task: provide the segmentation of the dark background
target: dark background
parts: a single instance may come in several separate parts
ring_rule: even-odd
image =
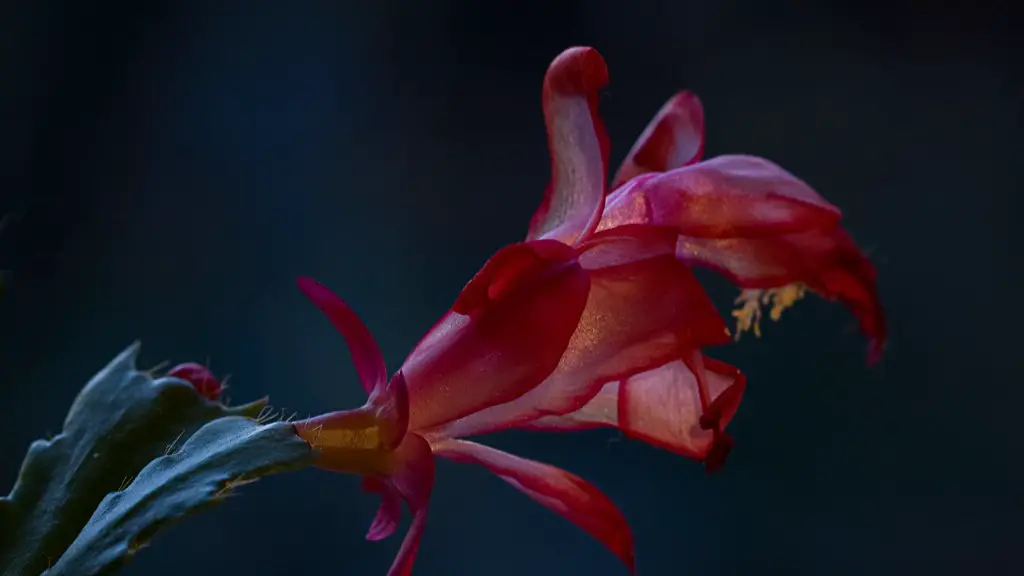
[[[706,105],[709,155],[739,152],[766,156],[803,178],[844,211],[846,225],[878,266],[893,339],[880,366],[864,367],[864,343],[844,308],[817,300],[801,303],[761,338],[710,353],[745,370],[749,390],[733,429],[739,443],[723,473],[708,478],[699,465],[605,431],[572,435],[508,433],[488,443],[564,467],[593,481],[619,503],[635,530],[640,574],[1020,574],[1021,501],[1019,424],[1021,352],[1019,287],[1022,277],[1011,229],[1021,205],[1021,78],[1014,73],[1017,24],[988,3],[933,5],[797,2],[554,2],[510,9],[488,2],[192,2],[5,2],[0,7],[0,210],[25,214],[0,240],[0,267],[14,271],[0,310],[0,485],[6,491],[30,440],[58,430],[74,394],[92,374],[135,338],[143,340],[143,363],[209,359],[216,373],[230,372],[236,401],[268,393],[276,406],[306,414],[358,405],[362,395],[340,339],[292,285],[297,274],[315,275],[349,301],[372,329],[393,369],[491,252],[522,237],[549,175],[539,91],[548,62],[568,45],[592,44],[606,56],[613,78],[602,105],[617,162],[664,100],[683,86],[697,91]],[[176,526],[138,556],[125,574],[384,574],[403,534],[373,545],[361,539],[377,505],[352,478],[311,470],[257,482],[238,498]],[[625,574],[609,552],[568,523],[480,469],[441,462],[416,573],[438,575]],[[736,291],[706,274],[711,295],[726,308]]]

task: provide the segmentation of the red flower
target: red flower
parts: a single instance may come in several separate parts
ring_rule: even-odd
[[[742,398],[746,380],[737,369],[702,355],[703,347],[727,343],[730,333],[689,267],[696,263],[722,271],[744,288],[738,328],[758,331],[759,305],[771,303],[773,318],[808,290],[843,301],[858,315],[878,354],[885,339],[884,323],[874,286],[874,271],[838,224],[840,213],[799,180],[763,158],[732,156],[697,162],[703,149],[703,114],[696,96],[681,92],[660,111],[620,169],[610,192],[605,188],[609,143],[596,109],[598,92],[609,80],[605,62],[593,48],[571,48],[554,60],[545,78],[542,99],[552,161],[552,181],[524,241],[499,250],[465,286],[446,315],[423,337],[391,380],[371,335],[345,303],[311,279],[299,279],[300,289],[321,308],[346,339],[369,399],[362,408],[327,414],[296,423],[297,432],[317,450],[319,467],[363,475],[365,490],[381,494],[381,505],[366,537],[375,541],[394,532],[404,498],[415,518],[389,574],[409,574],[426,519],[435,456],[482,465],[536,501],[560,513],[597,538],[633,569],[633,544],[629,527],[618,509],[592,485],[558,468],[514,456],[460,438],[511,428],[565,430],[611,425],[631,436],[704,462],[709,472],[720,468],[733,443],[725,431]]]
[[[400,516],[400,500],[406,500],[414,519],[389,574],[409,575],[425,524],[434,475],[433,454],[459,461],[480,463],[543,505],[550,507],[602,541],[632,569],[633,563],[632,535],[620,511],[596,488],[568,472],[467,441],[428,434],[429,429],[516,397],[535,386],[558,361],[582,311],[588,292],[588,279],[569,248],[551,240],[512,246],[497,254],[461,294],[454,308],[417,348],[414,358],[387,382],[382,357],[368,331],[346,304],[312,279],[299,279],[300,289],[323,310],[346,339],[369,399],[361,409],[331,413],[295,423],[297,433],[318,451],[317,465],[325,469],[364,475],[364,490],[381,493],[381,504],[366,537],[378,541],[394,532]],[[406,375],[410,367],[415,379]]]

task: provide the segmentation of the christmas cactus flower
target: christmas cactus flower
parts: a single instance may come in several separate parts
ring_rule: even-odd
[[[376,541],[395,531],[404,499],[414,520],[389,574],[409,574],[426,521],[436,456],[485,467],[534,500],[566,517],[610,548],[632,571],[634,542],[620,511],[593,486],[564,470],[492,449],[464,438],[512,428],[563,431],[605,426],[704,463],[709,472],[721,467],[734,442],[725,430],[738,408],[747,382],[738,369],[704,355],[704,348],[730,342],[731,334],[690,267],[704,265],[725,274],[742,288],[737,333],[750,329],[759,333],[760,306],[770,304],[773,318],[809,291],[844,302],[858,316],[862,330],[872,339],[871,358],[877,358],[885,342],[885,324],[874,281],[875,271],[839,224],[840,213],[804,183],[768,160],[747,156],[723,156],[703,161],[703,112],[697,96],[682,91],[668,102],[640,137],[608,187],[609,140],[597,112],[598,92],[609,82],[605,61],[593,48],[570,48],[554,59],[543,82],[542,101],[552,165],[552,180],[523,240],[497,251],[463,289],[446,315],[426,334],[390,378],[372,335],[341,299],[310,278],[299,279],[300,289],[323,311],[346,340],[368,398],[361,408],[328,413],[295,423],[296,432],[316,450],[318,467],[364,476],[364,489],[381,495],[381,505],[366,537]]]

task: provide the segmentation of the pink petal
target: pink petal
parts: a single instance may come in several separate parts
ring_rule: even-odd
[[[391,484],[406,502],[413,516],[412,522],[387,576],[409,576],[412,572],[412,568],[426,523],[429,499],[434,484],[434,460],[430,447],[423,438],[415,434],[408,434],[397,451],[399,465],[393,473],[390,480]]]
[[[635,570],[633,538],[626,519],[614,504],[594,486],[579,477],[558,468],[538,462],[521,458],[480,444],[459,440],[445,440],[433,445],[434,454],[459,462],[482,465],[532,499],[564,517],[599,541],[615,554],[629,569],[632,574]]]
[[[631,377],[622,382],[610,382],[583,408],[570,414],[544,417],[523,427],[537,430],[577,430],[603,426],[617,427],[627,435],[693,459],[706,460],[714,447],[716,434],[721,434],[735,414],[746,386],[746,379],[735,367],[704,356],[701,363],[707,398],[706,405],[701,396],[700,383],[691,369],[681,359]],[[709,468],[720,466],[721,462],[709,462]]]
[[[425,336],[408,357],[402,369],[409,386],[411,430],[426,430],[480,410],[515,399],[539,384],[554,369],[577,325],[589,293],[589,278],[577,261],[575,251],[557,241],[541,240],[512,245],[498,252],[466,286],[448,315]]]
[[[822,198],[805,183],[768,160],[751,156],[732,155],[718,157],[682,168],[633,180],[609,196],[599,230],[630,224],[674,225],[682,235],[696,237],[756,237],[838,226],[840,211]]]
[[[327,288],[311,278],[301,277],[296,280],[300,289],[328,318],[336,329],[342,334],[348,346],[359,377],[366,392],[371,395],[376,387],[383,386],[387,381],[387,372],[383,357],[372,335],[351,308]]]
[[[565,50],[551,63],[544,80],[542,99],[552,163],[552,182],[531,222],[528,239],[550,238],[572,244],[592,231],[598,222],[603,206],[607,168],[608,140],[603,124],[597,113],[598,93],[608,82],[608,69],[603,59],[594,48],[576,47]]]
[[[368,492],[381,494],[381,504],[375,517],[366,535],[366,539],[370,541],[378,541],[386,538],[395,532],[401,517],[401,494],[388,482],[375,477],[364,477],[363,482],[363,489]]]
[[[548,414],[565,414],[580,409],[608,382],[622,379],[661,365],[679,356],[679,350],[726,343],[729,339],[728,331],[721,317],[688,266],[675,257],[673,247],[676,234],[671,229],[631,228],[635,235],[616,229],[595,236],[583,248],[580,260],[587,268],[591,286],[585,310],[558,366],[543,383],[513,401],[471,414],[432,433],[440,436],[461,437],[481,434],[515,426]]]
[[[658,112],[638,139],[624,161],[613,181],[611,190],[636,176],[651,172],[662,172],[688,165],[700,160],[704,146],[704,114],[702,104],[696,95],[688,91],[682,91],[673,96]]]

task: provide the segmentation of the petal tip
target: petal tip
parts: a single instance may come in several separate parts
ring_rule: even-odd
[[[870,367],[876,366],[881,360],[887,346],[887,343],[883,337],[875,337],[870,340],[867,346],[867,365]]]
[[[719,472],[723,467],[727,458],[735,444],[735,440],[727,433],[722,432],[717,434],[709,451],[704,461],[705,467],[708,474],[713,474]]]
[[[300,276],[295,279],[296,285],[302,290],[304,291],[308,289],[322,286],[320,283],[311,277],[305,276]]]
[[[609,82],[609,74],[606,62],[599,52],[591,47],[578,46],[569,48],[560,53],[550,64],[545,80],[545,87],[552,91],[562,93],[588,94],[603,88]]]

